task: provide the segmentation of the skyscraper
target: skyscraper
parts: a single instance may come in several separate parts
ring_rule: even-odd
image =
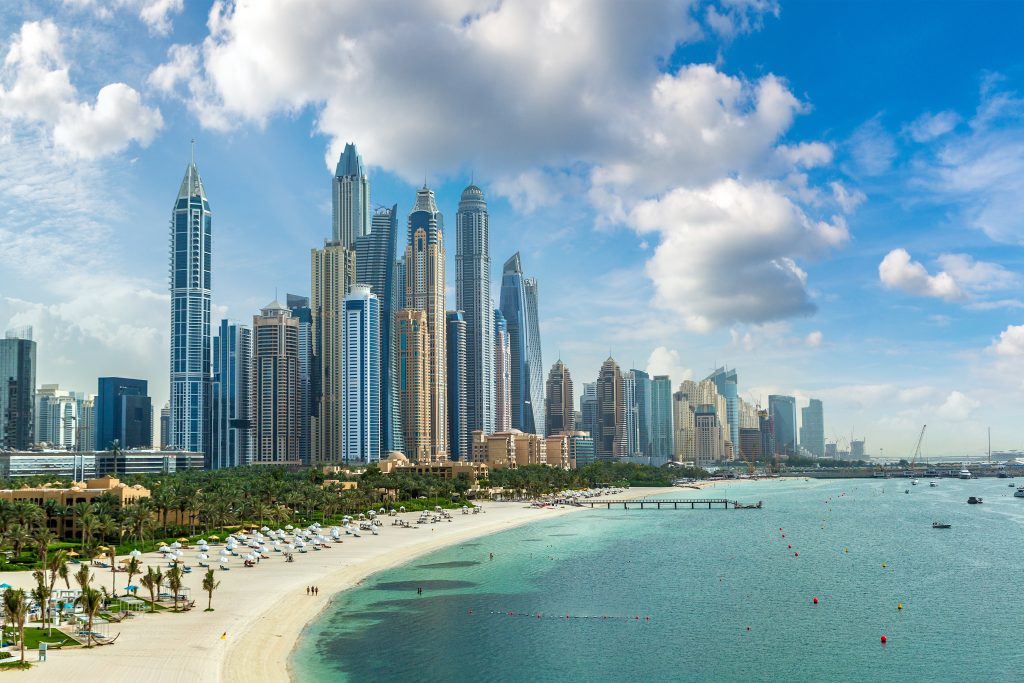
[[[35,443],[45,443],[54,448],[71,450],[78,447],[76,424],[78,420],[78,402],[70,392],[60,389],[58,384],[44,384],[35,394]]]
[[[699,400],[697,383],[691,380],[685,380],[680,383],[678,391],[673,394],[673,418],[675,449],[675,459],[680,462],[696,462],[696,407]]]
[[[510,344],[506,321],[500,310],[496,309],[492,312],[494,316],[494,355],[495,363],[494,367],[495,383],[495,432],[507,432],[512,429],[511,418],[511,359]]]
[[[427,329],[426,312],[418,309],[401,309],[396,313],[397,361],[397,373],[403,437],[407,457],[415,462],[423,463],[431,461],[432,431],[430,400],[427,381],[429,339]],[[438,425],[442,430],[445,425]]]
[[[169,445],[193,452],[207,452],[208,445],[210,376],[211,372],[211,292],[212,214],[204,187],[193,158],[186,169],[172,214],[171,225],[170,285],[172,310],[170,354],[171,360],[170,393],[171,413]],[[98,446],[107,447],[101,441]]]
[[[311,417],[313,413],[314,389],[318,383],[319,375],[314,379],[315,365],[315,351],[313,341],[312,311],[308,297],[291,294],[286,294],[286,304],[294,318],[298,320],[299,391],[299,458],[304,465],[309,465],[311,461],[312,438],[311,431]]]
[[[109,450],[115,440],[121,449],[142,448],[151,448],[153,444],[152,433],[152,406],[148,391],[148,384],[147,380],[116,377],[101,377],[98,381],[98,389],[96,403],[96,450]]]
[[[671,381],[669,377],[664,375],[655,375],[650,383],[651,390],[650,433],[651,431],[650,456],[656,459],[672,459],[674,454],[673,403]]]
[[[315,355],[313,372],[319,371],[319,376],[314,383],[314,395],[310,421],[311,445],[311,462],[318,464],[341,461],[344,451],[343,433],[344,425],[343,409],[344,389],[344,301],[356,281],[355,251],[336,241],[330,241],[321,249],[311,249],[311,285],[312,339]]]
[[[546,385],[546,416],[545,423],[548,436],[557,435],[566,435],[576,432],[575,415],[575,398],[573,384],[569,370],[560,359],[550,368]]]
[[[797,422],[795,397],[780,395],[770,395],[768,399],[770,416],[774,427],[775,444],[776,452],[781,455],[796,455],[796,441],[797,433],[796,428]]]
[[[597,382],[584,383],[580,398],[580,419],[579,430],[589,433],[592,437],[596,437],[598,419],[597,396]]]
[[[516,253],[504,264],[502,281],[500,309],[506,321],[510,342],[511,369],[512,427],[524,432],[535,433],[543,430],[543,414],[541,352],[539,333],[537,285],[536,280],[523,277],[520,253]]]
[[[632,369],[628,374],[632,375],[634,386],[634,394],[633,398],[636,414],[636,429],[637,441],[635,454],[651,457],[652,425],[651,421],[652,405],[652,389],[650,375],[642,370]]]
[[[433,192],[425,186],[417,192],[416,201],[408,219],[408,241],[405,254],[406,307],[424,311],[426,315],[428,346],[427,384],[430,396],[431,458],[435,460],[445,460],[448,454],[447,433],[447,379],[445,285],[445,252],[443,236],[443,217],[438,210]]]
[[[823,412],[823,403],[818,399],[810,399],[809,406],[801,409],[800,446],[817,458],[823,457],[825,448],[824,439]]]
[[[380,362],[381,346],[380,301],[368,285],[356,283],[345,300],[345,315],[344,328],[345,334],[344,357],[345,385],[344,416],[344,460],[348,463],[371,463],[380,461],[382,448],[381,435],[381,369]]]
[[[737,374],[735,369],[727,371],[724,367],[720,367],[707,377],[714,382],[717,392],[725,398],[726,408],[722,427],[727,430],[729,438],[733,445],[734,452],[738,452],[739,446],[739,400]],[[719,414],[720,421],[723,416]]]
[[[602,366],[596,383],[597,399],[597,415],[596,434],[594,439],[596,456],[600,459],[619,457],[627,455],[627,439],[623,380],[619,366],[610,356]]]
[[[377,297],[380,309],[381,424],[381,446],[383,451],[393,450],[402,451],[402,445],[398,406],[397,387],[393,372],[395,337],[393,332],[395,312],[399,309],[395,255],[398,232],[397,221],[397,204],[390,208],[382,207],[377,209],[372,216],[370,233],[355,240],[357,282],[371,285],[371,290]]]
[[[339,158],[332,184],[332,240],[347,248],[354,247],[357,239],[370,233],[370,217],[369,182],[362,158],[357,152],[354,143],[347,143]]]
[[[251,389],[253,344],[252,331],[247,325],[222,319],[217,335],[213,339],[213,373],[211,397],[211,453],[208,468],[215,469],[240,466],[250,464],[253,450],[252,397]]]
[[[256,464],[299,465],[299,390],[298,323],[289,310],[274,300],[253,317],[253,417],[254,445],[252,462]]]
[[[160,437],[159,442],[160,451],[168,449],[168,441],[170,434],[170,404],[168,400],[160,411],[159,420]],[[93,422],[93,437],[92,442],[95,443],[95,427]]]
[[[76,391],[75,396],[77,403],[76,443],[78,448],[83,451],[95,449],[96,437],[95,394]],[[166,407],[167,418],[169,422],[169,407]],[[163,428],[163,421],[160,426]]]
[[[472,183],[462,193],[456,218],[456,307],[464,313],[466,327],[466,390],[467,423],[470,432],[480,430],[487,434],[495,432],[495,390],[493,340],[493,318],[490,288],[489,217],[483,192]]]
[[[447,311],[447,398],[449,458],[453,460],[469,460],[471,456],[470,431],[468,427],[467,362],[468,330],[463,311]]]

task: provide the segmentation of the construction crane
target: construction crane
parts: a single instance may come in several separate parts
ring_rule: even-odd
[[[922,442],[926,429],[927,425],[926,424],[922,426],[910,464],[911,469],[915,466],[917,460],[920,454]]]

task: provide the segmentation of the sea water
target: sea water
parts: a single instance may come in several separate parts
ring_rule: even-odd
[[[1024,503],[1002,479],[940,480],[937,488],[900,479],[745,482],[701,491],[682,489],[663,498],[726,498],[765,503],[763,510],[586,509],[453,546],[369,578],[362,587],[343,593],[303,634],[290,662],[298,681],[625,681],[836,681],[1024,681],[1024,599]],[[969,495],[982,496],[983,505],[966,505]],[[932,529],[932,521],[948,522],[952,529]]]

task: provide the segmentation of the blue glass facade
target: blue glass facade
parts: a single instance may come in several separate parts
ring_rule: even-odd
[[[796,455],[796,440],[797,436],[796,427],[797,423],[795,398],[791,396],[777,395],[769,395],[768,400],[770,417],[774,428],[775,452],[784,455]]]
[[[381,457],[381,361],[380,324],[381,308],[377,296],[372,293],[369,286],[357,284],[345,299],[344,352],[345,377],[343,414],[344,418],[344,461],[350,463],[365,463],[378,462]]]
[[[510,344],[511,366],[511,381],[510,385],[512,427],[528,433],[543,433],[542,371],[537,306],[537,281],[524,278],[519,253],[517,253],[504,264],[500,300],[500,310],[506,321]]]
[[[245,465],[251,463],[253,442],[251,406],[252,332],[248,326],[222,319],[217,336],[213,340],[213,375],[211,397],[211,453],[208,467],[215,469]]]
[[[170,267],[171,313],[170,434],[168,440],[169,447],[209,454],[209,404],[211,365],[210,305],[211,301],[212,213],[195,162],[187,167],[172,214]]]
[[[728,434],[733,446],[733,453],[739,453],[739,409],[738,378],[735,370],[727,370],[723,367],[717,369],[707,378],[713,381],[719,394],[726,399],[726,408],[727,412],[726,419],[728,423]]]
[[[449,448],[449,457],[453,460],[470,460],[470,432],[468,424],[467,387],[467,325],[463,311],[448,311],[447,316],[447,384]]]
[[[151,448],[153,444],[152,433],[153,418],[151,400],[148,394],[148,384],[146,380],[115,377],[104,377],[98,379],[98,390],[95,402],[96,434],[95,450],[108,450],[115,440],[122,449],[139,448]]]
[[[29,338],[18,338],[10,336],[0,340],[0,448],[17,449],[27,449],[33,439],[35,428],[34,420],[36,375],[36,343]]]

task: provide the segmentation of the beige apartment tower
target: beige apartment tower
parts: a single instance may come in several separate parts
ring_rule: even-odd
[[[421,463],[431,462],[432,443],[431,400],[428,384],[428,359],[429,339],[426,312],[415,309],[401,309],[395,315],[396,360],[396,381],[406,457],[412,462]],[[436,426],[444,432],[446,425],[442,424]]]
[[[291,311],[274,300],[253,317],[253,353],[252,404],[255,445],[252,460],[253,464],[300,465],[299,444],[300,423],[299,416],[299,320],[292,317]]]
[[[545,423],[547,436],[572,433],[576,431],[575,418],[575,401],[573,383],[568,369],[559,359],[549,371],[546,387],[546,416]]]
[[[356,279],[356,252],[339,242],[327,241],[323,248],[311,250],[311,290],[310,305],[312,316],[311,336],[315,355],[319,365],[319,394],[315,415],[310,418],[310,460],[313,465],[341,461],[343,453],[344,341],[344,299],[351,291]]]
[[[595,439],[595,453],[598,459],[605,458],[620,457],[627,454],[627,438],[625,420],[624,387],[620,367],[610,356],[602,365],[597,382],[597,421]]]

